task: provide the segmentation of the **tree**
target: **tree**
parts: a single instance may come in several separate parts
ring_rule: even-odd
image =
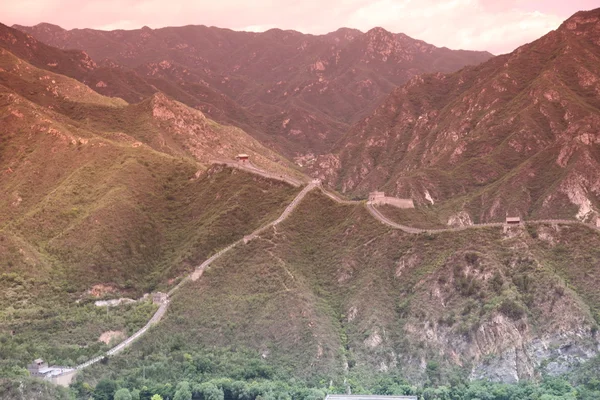
[[[99,381],[94,390],[94,400],[113,400],[114,395],[117,389],[117,385],[115,381],[108,379],[103,379]]]
[[[189,384],[187,381],[183,381],[178,384],[176,390],[173,400],[191,400],[192,398],[192,392]]]
[[[114,400],[132,400],[132,396],[128,389],[126,388],[122,388],[118,390],[117,390],[114,395]]]
[[[205,400],[224,400],[224,393],[222,389],[217,387],[214,383],[210,382],[205,382],[199,385],[199,391],[202,395]]]
[[[161,395],[157,394],[156,394],[152,396],[151,399],[152,400],[163,400],[163,397]]]

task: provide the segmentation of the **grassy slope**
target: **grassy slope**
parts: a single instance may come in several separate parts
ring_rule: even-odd
[[[447,224],[443,223],[445,222],[440,215],[441,212],[430,207],[423,205],[413,209],[402,209],[388,205],[383,205],[376,208],[385,216],[395,222],[404,225],[424,229],[434,229],[447,228]]]
[[[185,186],[157,193],[148,192],[150,185],[139,187],[132,186],[108,200],[103,196],[96,202],[76,205],[82,216],[69,217],[64,225],[53,218],[64,209],[74,214],[72,205],[61,203],[60,195],[52,196],[51,201],[63,207],[39,207],[21,221],[13,224],[16,235],[3,230],[0,249],[5,254],[0,284],[3,290],[0,328],[5,340],[0,347],[5,362],[23,365],[30,358],[39,356],[68,363],[96,353],[106,347],[99,344],[89,346],[106,330],[125,330],[130,333],[144,324],[155,308],[148,305],[120,307],[106,315],[104,310],[95,308],[86,294],[82,303],[74,303],[91,285],[104,284],[116,290],[110,296],[123,295],[136,298],[144,291],[164,289],[172,285],[168,280],[180,276],[214,252],[276,217],[294,195],[294,190],[282,184],[262,179],[234,170],[217,168],[196,181],[187,181],[189,175],[183,175],[180,183]],[[22,253],[17,239],[28,245]],[[164,184],[175,185],[178,181],[165,179]],[[65,189],[68,194],[75,186],[67,185]],[[8,331],[14,331],[16,336],[9,336]]]
[[[359,206],[341,206],[314,192],[284,224],[261,238],[235,250],[215,263],[198,282],[186,286],[175,298],[164,322],[127,354],[116,359],[100,375],[111,369],[125,376],[139,377],[141,365],[169,365],[169,377],[180,380],[188,374],[219,372],[237,378],[242,377],[235,360],[240,357],[265,368],[273,365],[280,376],[302,378],[317,384],[332,380],[340,385],[343,375],[363,382],[371,376],[388,372],[398,373],[414,381],[447,379],[456,371],[464,377],[470,367],[515,345],[516,340],[527,344],[531,339],[544,337],[552,343],[555,334],[583,331],[582,341],[591,340],[600,308],[597,286],[600,275],[585,251],[600,244],[600,235],[584,227],[568,226],[557,228],[540,226],[503,233],[500,228],[478,229],[435,235],[406,235],[389,229],[373,219]],[[424,366],[442,364],[442,373],[430,376]],[[191,366],[181,362],[185,353],[192,353]],[[201,366],[206,359],[215,368],[207,372]],[[573,264],[570,259],[581,259],[587,262]]]
[[[139,130],[144,130],[146,143],[136,141],[134,120],[120,119],[121,112],[129,107],[121,101],[103,97],[71,79],[39,70],[4,51],[0,56],[0,175],[0,235],[0,368],[22,365],[39,356],[58,363],[73,363],[97,353],[105,347],[96,342],[101,332],[108,330],[124,330],[129,333],[142,326],[155,308],[146,304],[124,307],[109,314],[94,307],[86,291],[96,285],[105,285],[110,297],[126,296],[135,298],[148,291],[167,288],[212,253],[275,218],[293,198],[298,189],[236,170],[220,167],[207,170],[197,159],[199,154],[189,152],[174,140],[161,147],[152,146],[155,135],[185,135],[194,139],[202,133],[190,133],[183,122],[188,117],[212,126],[211,135],[216,136],[210,150],[220,151],[219,135],[226,136],[200,114],[161,97],[161,106],[178,130],[172,131],[152,119],[152,109],[146,109],[145,126],[138,124]],[[241,143],[253,143],[257,154],[264,150],[240,130],[233,136],[221,139],[234,143],[227,149],[234,152]],[[104,125],[77,120],[76,110],[96,110]]]

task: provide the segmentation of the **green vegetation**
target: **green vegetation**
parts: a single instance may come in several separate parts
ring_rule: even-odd
[[[273,154],[241,131],[214,124],[196,111],[161,96],[135,106],[99,95],[74,80],[33,67],[3,50],[0,56],[0,96],[3,106],[0,110],[3,132],[0,142],[0,192],[7,194],[0,199],[0,375],[13,376],[35,358],[41,357],[52,364],[75,365],[103,352],[112,345],[99,342],[100,334],[130,335],[144,325],[157,308],[148,302],[105,308],[95,307],[94,300],[124,297],[137,299],[144,293],[169,289],[196,266],[215,252],[276,218],[299,190],[282,183],[220,166],[206,170],[202,163],[217,154],[231,155],[238,151],[256,154],[257,162],[272,165]]]
[[[53,307],[43,307],[40,303],[26,307],[8,307],[3,310],[1,325],[3,332],[0,336],[0,352],[2,356],[0,364],[0,372],[10,377],[13,366],[23,367],[35,358],[42,357],[53,365],[73,366],[104,352],[124,338],[144,326],[157,308],[148,301],[130,305],[123,305],[111,308],[97,307],[91,302],[69,304],[57,297],[43,297],[44,303]],[[99,341],[101,334],[108,331],[121,332],[116,341],[112,340],[106,344]]]
[[[22,374],[19,378],[15,378],[9,379],[4,376],[0,378],[0,397],[4,400],[20,400],[24,399],[31,400],[73,400],[75,394],[68,389],[37,379],[31,378]],[[25,369],[24,374],[28,374]]]
[[[600,394],[600,389],[595,381],[585,385],[573,386],[567,380],[546,377],[541,383],[532,383],[526,382],[512,385],[480,381],[468,382],[457,382],[451,385],[417,387],[409,384],[404,380],[389,375],[385,375],[364,386],[354,386],[353,394],[410,395],[414,395],[423,400],[577,400],[596,400]],[[277,399],[310,400],[322,400],[327,393],[343,393],[344,388],[325,385],[321,387],[308,387],[296,382],[265,380],[244,381],[227,378],[215,378],[215,379],[196,381],[180,381],[177,385],[171,384],[158,385],[150,383],[132,391],[138,393],[141,400],[151,400],[158,398],[180,400],[244,400]],[[105,383],[99,396],[94,390],[94,399],[105,399]],[[75,385],[77,398],[85,398],[86,392],[79,391],[80,385]],[[119,381],[127,386],[132,384]],[[118,383],[113,382],[114,387]]]
[[[166,290],[174,284],[171,280],[182,276],[214,252],[275,218],[291,200],[297,190],[286,185],[222,167],[214,168],[197,180],[189,180],[194,171],[184,162],[173,160],[149,159],[148,166],[126,158],[113,157],[104,162],[113,164],[115,170],[94,183],[93,176],[97,170],[110,168],[101,164],[94,168],[86,166],[73,172],[54,189],[50,198],[44,193],[43,186],[32,182],[30,188],[20,187],[19,193],[28,192],[30,201],[21,205],[20,216],[12,215],[12,223],[0,231],[1,274],[0,351],[3,355],[1,367],[22,366],[36,357],[43,357],[52,363],[72,365],[106,350],[106,346],[96,341],[102,332],[114,330],[130,334],[145,324],[154,311],[154,307],[144,304],[111,308],[107,316],[106,308],[96,308],[91,301],[99,298],[138,297],[143,293],[158,289]],[[83,292],[95,288],[96,283],[103,283],[95,296]],[[121,187],[113,179],[130,183]],[[71,210],[62,218],[60,210]],[[14,213],[14,207],[9,206],[6,211]]]
[[[299,189],[221,166],[204,169],[211,158],[255,150],[256,160],[286,171],[291,166],[238,130],[218,125],[197,112],[159,94],[134,106],[78,90],[78,83],[28,66],[5,52],[0,73],[0,118],[5,133],[0,140],[1,199],[0,204],[0,354],[1,396],[9,399],[27,391],[42,396],[106,399],[249,400],[280,399],[317,400],[332,392],[416,394],[425,399],[590,399],[599,397],[597,336],[600,313],[599,232],[580,225],[469,229],[459,232],[411,235],[389,228],[372,218],[362,205],[339,205],[316,191],[310,193],[290,218],[220,257],[198,281],[185,283],[173,296],[166,317],[126,351],[82,371],[68,393],[26,378],[25,364],[40,356],[52,364],[75,365],[109,348],[98,340],[102,334],[130,334],[144,325],[157,307],[147,302],[102,309],[92,304],[96,299],[138,298],[144,293],[171,288],[207,257],[277,217]],[[556,190],[555,179],[573,171],[556,164],[556,149],[549,147],[532,155],[514,151],[513,135],[504,128],[476,127],[475,120],[485,121],[481,110],[456,131],[472,130],[472,141],[458,152],[471,158],[456,163],[441,155],[453,168],[396,166],[396,172],[412,170],[394,185],[435,187],[444,204],[412,210],[383,209],[399,222],[420,227],[441,227],[450,215],[463,208],[478,220],[493,219],[504,213],[488,211],[487,204],[511,187],[518,187],[503,198],[497,209],[526,210],[525,216],[542,212],[544,196]],[[408,100],[415,111],[430,102],[443,115],[452,111],[443,106],[460,76],[452,75],[435,94],[416,85]],[[369,146],[369,158],[384,158],[386,151],[405,152],[411,141],[399,131],[400,148]],[[513,386],[469,381],[471,376],[496,379],[501,375],[536,381]],[[527,123],[548,128],[545,117],[519,114]],[[430,136],[407,159],[423,159]],[[531,90],[546,90],[549,82],[533,80]],[[423,85],[436,87],[441,78],[428,75]],[[388,178],[374,171],[373,182],[384,185]],[[518,96],[506,108],[519,115]],[[529,166],[547,165],[543,172],[529,174]],[[428,135],[437,135],[452,126],[441,124]],[[563,204],[559,209],[567,215],[574,209]]]
[[[438,212],[431,207],[423,206],[412,209],[402,209],[388,205],[383,205],[376,208],[386,217],[392,221],[403,225],[423,229],[440,229],[447,228],[447,218],[444,222]]]
[[[5,400],[22,399],[24,394],[30,400],[84,399],[105,400],[151,400],[162,399],[185,400],[250,400],[271,399],[322,400],[326,393],[340,393],[341,387],[308,387],[295,381],[254,380],[248,381],[223,378],[185,380],[166,384],[158,384],[148,380],[140,389],[132,388],[137,384],[121,380],[102,380],[94,387],[76,382],[69,390],[28,378],[9,380],[0,380],[0,394]],[[525,382],[513,385],[479,381],[469,382],[456,382],[451,385],[415,387],[402,380],[390,375],[385,375],[365,386],[355,386],[355,394],[414,395],[423,400],[564,400],[595,400],[600,394],[600,386],[597,379],[576,386],[563,379],[545,378],[539,383]]]
[[[135,383],[135,388],[150,384],[171,385],[178,381],[201,382],[226,377],[235,381],[259,380],[293,382],[320,390],[344,392],[349,385],[354,392],[375,390],[373,384],[387,374],[423,387],[453,386],[467,382],[469,369],[494,358],[500,349],[510,349],[519,336],[500,336],[488,345],[479,345],[480,355],[469,349],[475,340],[484,344],[480,329],[505,329],[518,332],[532,332],[557,340],[553,346],[560,347],[559,333],[568,337],[570,345],[593,349],[593,332],[598,328],[592,312],[599,300],[580,294],[574,278],[585,264],[574,265],[567,259],[600,242],[598,233],[580,225],[538,226],[536,239],[522,226],[503,232],[502,228],[483,228],[432,235],[408,235],[385,227],[369,215],[363,206],[340,206],[317,192],[310,193],[287,221],[243,246],[237,247],[213,264],[199,281],[185,285],[174,297],[165,319],[127,352],[85,372],[80,379],[93,385],[100,375]],[[578,328],[589,332],[587,337],[568,336]],[[597,294],[593,279],[584,290]],[[531,365],[542,375],[547,374],[544,365]],[[563,274],[569,274],[572,283],[565,287]],[[552,245],[552,241],[569,242],[569,246]],[[420,369],[420,360],[426,360],[426,370]],[[464,367],[456,367],[457,357]],[[556,254],[566,258],[554,261]],[[436,337],[447,338],[442,343]]]

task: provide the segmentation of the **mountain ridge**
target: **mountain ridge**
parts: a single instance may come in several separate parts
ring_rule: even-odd
[[[293,166],[283,157],[238,128],[213,121],[204,112],[160,91],[160,87],[200,85],[246,116],[252,99],[249,81],[188,68],[186,62],[210,63],[193,52],[187,59],[177,35],[171,38],[179,61],[159,59],[134,68],[109,58],[86,68],[84,53],[50,48],[0,25],[0,190],[8,195],[0,198],[0,371],[9,375],[41,355],[55,363],[73,365],[107,350],[97,337],[108,331],[135,332],[153,311],[150,304],[102,310],[92,304],[96,297],[140,296],[144,292],[170,289],[195,266],[222,254],[200,278],[184,285],[175,293],[164,320],[125,352],[84,372],[76,390],[89,398],[88,384],[110,376],[131,387],[168,386],[184,377],[207,387],[207,379],[218,376],[222,397],[273,398],[274,390],[261,392],[256,381],[280,380],[312,387],[314,397],[289,393],[290,398],[321,399],[320,391],[412,392],[409,384],[427,386],[429,398],[475,379],[514,383],[564,375],[597,360],[600,317],[599,231],[580,224],[538,223],[437,231],[451,220],[457,225],[502,220],[506,215],[572,217],[592,223],[597,208],[600,108],[600,11],[575,14],[554,32],[513,52],[452,73],[419,74],[397,89],[332,146],[337,153],[321,155],[313,166],[330,184],[357,198],[375,189],[415,199],[417,210],[381,210],[385,217],[375,221],[359,201],[338,201],[333,194],[310,192],[286,220],[264,229],[297,195],[297,189],[281,182],[220,165],[208,167],[211,158],[249,152],[253,161],[267,169],[295,174]],[[316,77],[329,85],[373,79],[391,62],[414,54],[389,32],[376,29],[359,37],[346,29],[326,39],[361,43],[357,52],[322,53],[332,47],[306,42],[318,55],[299,72],[305,84]],[[280,98],[295,116],[281,115],[272,131],[295,128],[292,121],[319,107],[308,95],[290,100],[284,93],[302,82],[285,82],[287,55],[298,51],[298,34],[274,29],[267,36],[287,50],[274,59],[249,42],[241,60],[263,59],[272,69],[272,84],[257,96],[276,114]],[[64,68],[85,79],[100,67],[137,75],[152,92],[138,103],[105,97],[72,77],[47,70]],[[394,229],[408,221],[425,222],[427,231]],[[241,62],[227,66],[255,74],[261,72]],[[343,115],[347,105],[332,104],[328,112]],[[150,42],[155,32],[145,27],[137,32]],[[380,88],[391,81],[392,71],[380,78]],[[413,42],[415,55],[430,49]]]
[[[397,85],[419,73],[430,71],[450,71],[488,59],[492,55],[484,52],[456,51],[438,48],[400,34],[393,34],[378,28],[365,33],[345,28],[325,35],[308,35],[293,31],[271,30],[260,33],[238,32],[226,29],[193,25],[163,28],[125,31],[65,30],[47,24],[34,27],[15,26],[46,43],[61,48],[77,48],[86,50],[94,60],[109,59],[132,70],[164,92],[222,122],[233,123],[251,133],[264,144],[299,162],[329,149],[357,117],[373,107]]]
[[[399,197],[413,197],[421,206],[442,203],[448,206],[447,215],[465,210],[474,221],[489,222],[502,220],[506,214],[540,218],[560,215],[585,219],[594,219],[598,210],[598,183],[594,177],[599,171],[595,130],[600,122],[600,103],[597,99],[599,70],[594,60],[600,60],[599,9],[574,15],[553,32],[508,54],[495,57],[477,66],[465,68],[455,73],[420,75],[394,91],[373,113],[354,125],[332,154],[321,157],[313,168],[314,173],[344,192],[365,196],[368,191],[381,188]],[[516,193],[510,187],[524,187],[523,192]]]

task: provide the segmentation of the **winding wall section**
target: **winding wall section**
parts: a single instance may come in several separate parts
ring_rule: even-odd
[[[421,229],[396,223],[381,213],[374,205],[367,202],[359,201],[345,200],[323,188],[319,180],[312,180],[294,199],[277,219],[261,227],[250,234],[224,248],[206,260],[168,292],[169,297],[188,281],[196,281],[210,264],[242,242],[247,243],[269,228],[277,225],[286,219],[310,191],[317,187],[327,196],[338,203],[353,205],[364,203],[366,208],[371,215],[382,223],[410,234],[429,233],[438,233],[485,227],[503,227],[504,223],[496,223],[478,224],[454,228],[432,229]],[[160,304],[158,309],[145,326],[121,343],[103,354],[77,366],[75,370],[81,370],[100,361],[104,358],[118,353],[128,347],[136,340],[144,334],[165,315],[169,302],[168,298]],[[275,174],[259,169],[251,165],[244,165],[237,162],[225,160],[215,160],[214,163],[221,164],[236,168],[268,178],[282,181],[299,188],[304,182],[298,179],[283,175]],[[526,223],[583,224],[579,221],[555,219],[539,220],[525,221]],[[597,228],[589,224],[584,224],[589,227]]]
[[[81,370],[94,364],[109,356],[119,353],[131,345],[136,340],[147,332],[149,328],[162,319],[169,305],[169,297],[183,285],[189,281],[196,281],[210,264],[237,245],[242,242],[247,243],[269,228],[283,222],[293,211],[307,194],[309,192],[319,185],[319,181],[312,181],[304,188],[303,188],[277,219],[263,226],[241,239],[222,249],[202,263],[189,275],[183,279],[169,291],[167,299],[162,302],[158,309],[145,326],[116,346],[109,350],[104,354],[89,360],[75,367],[76,370]]]

